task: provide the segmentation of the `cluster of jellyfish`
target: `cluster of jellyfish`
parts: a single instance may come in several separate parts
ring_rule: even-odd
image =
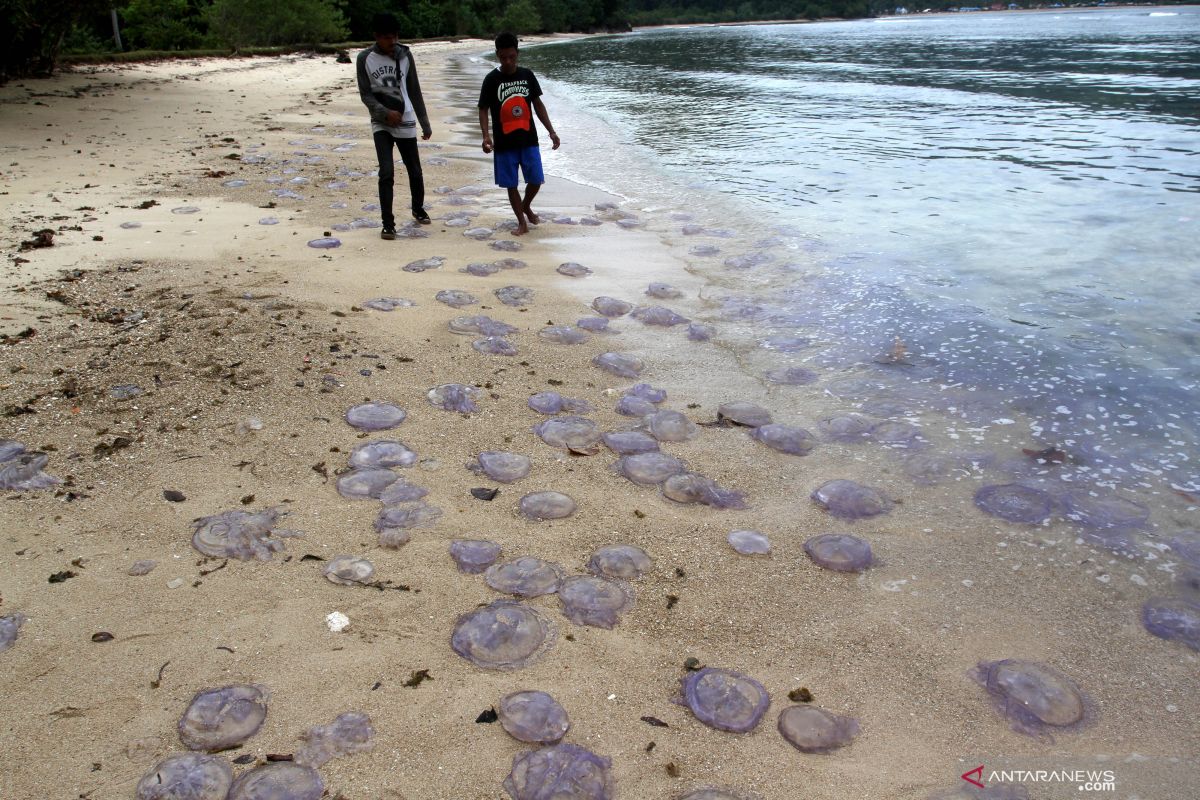
[[[289,760],[271,761],[249,768],[235,778],[232,764],[219,753],[241,746],[258,733],[267,716],[270,693],[264,686],[240,684],[198,691],[177,723],[178,740],[186,751],[165,757],[142,777],[136,788],[137,800],[315,800],[325,795],[326,787],[318,768],[332,759],[367,751],[373,747],[374,732],[368,715],[357,712],[345,712],[327,724],[313,726],[299,736],[303,743]]]

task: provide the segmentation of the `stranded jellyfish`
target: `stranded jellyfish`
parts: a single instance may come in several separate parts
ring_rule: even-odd
[[[728,534],[727,541],[733,550],[743,555],[770,555],[771,547],[768,537],[757,531],[749,530],[735,530]]]
[[[590,268],[574,262],[566,262],[557,267],[556,272],[566,276],[578,278],[585,277],[593,272]]]
[[[528,494],[521,498],[519,505],[520,514],[531,520],[538,521],[560,519],[571,516],[576,510],[575,501],[568,495],[552,491],[542,491]]]
[[[319,800],[325,791],[321,775],[314,769],[294,762],[279,761],[268,763],[245,772],[235,781],[228,800]]]
[[[554,447],[578,451],[585,451],[593,447],[600,440],[600,432],[595,422],[586,418],[577,416],[565,416],[547,419],[533,427],[533,431],[547,444]]]
[[[722,487],[710,478],[693,472],[685,472],[670,476],[662,484],[662,492],[665,497],[673,501],[684,504],[700,503],[716,509],[743,509],[747,507],[744,495],[740,492]]]
[[[1177,533],[1168,544],[1174,554],[1185,562],[1196,567],[1200,567],[1200,531],[1186,530]]]
[[[439,268],[446,262],[443,257],[436,256],[428,258],[412,261],[402,267],[402,271],[413,273],[418,273],[433,269]],[[407,238],[422,238],[428,234],[422,231],[419,231],[409,228]],[[399,233],[403,236],[406,229],[401,227]]]
[[[649,283],[645,295],[659,299],[677,299],[683,297],[683,292],[671,285],[659,282]]]
[[[232,685],[226,687],[202,691],[196,694],[177,725],[181,742],[190,750],[217,751],[241,745],[258,731],[267,715],[267,696],[262,687],[247,685]]]
[[[551,695],[540,691],[527,690],[510,693],[501,698],[498,711],[498,718],[504,730],[519,741],[540,744],[552,744],[561,740],[570,727],[568,716],[560,704]]]
[[[416,305],[413,301],[405,298],[383,297],[366,300],[361,304],[366,308],[386,312],[391,312],[397,308],[406,307],[412,307]]]
[[[705,245],[697,245],[690,248],[689,253],[692,255],[700,257],[711,257],[721,253],[720,248],[714,245],[703,244]]]
[[[540,339],[560,344],[580,344],[588,341],[590,337],[583,331],[572,326],[562,325],[555,325],[544,328],[537,333]]]
[[[310,240],[306,243],[309,247],[317,249],[333,249],[341,246],[341,241],[335,237],[321,237],[316,239]]]
[[[643,361],[627,354],[612,352],[606,352],[592,358],[592,364],[605,371],[620,377],[631,378],[637,378],[640,374],[644,367]]]
[[[442,514],[442,509],[421,502],[404,505],[389,505],[382,510],[373,525],[378,532],[390,528],[408,529],[417,528],[426,528],[432,526]]]
[[[592,410],[591,405],[585,400],[570,398],[553,391],[548,391],[532,395],[528,401],[529,408],[540,413],[550,415],[566,412],[579,413],[585,413]]]
[[[681,701],[701,722],[715,729],[738,733],[748,732],[756,727],[765,713],[770,703],[769,695],[761,683],[746,675],[729,670],[708,667],[686,674],[681,681]]]
[[[622,475],[632,482],[641,485],[659,485],[670,477],[686,470],[684,463],[675,457],[656,451],[623,456],[619,459],[615,466]]]
[[[644,324],[652,326],[669,327],[690,322],[690,320],[672,310],[662,306],[650,306],[648,307],[641,307],[632,312],[630,316]]]
[[[232,768],[225,759],[199,753],[184,753],[168,757],[159,763],[139,781],[136,791],[137,800],[225,800],[233,780]]]
[[[894,502],[878,490],[849,480],[839,479],[823,484],[813,491],[811,497],[816,503],[835,517],[850,520],[875,516],[890,511]]]
[[[683,442],[689,440],[699,433],[699,427],[680,412],[669,410],[662,410],[644,417],[641,427],[657,440],[661,442]]]
[[[541,614],[527,605],[512,600],[497,600],[487,606],[470,611],[457,619],[451,638],[452,649],[463,658],[484,669],[509,670],[523,667],[533,662],[553,645],[555,630]]]
[[[41,470],[49,461],[49,454],[38,452],[26,452],[24,445],[19,442],[11,440],[0,440],[0,489],[21,491],[48,488],[62,482],[57,478],[46,474]]]
[[[374,565],[367,559],[346,555],[339,555],[329,559],[322,572],[329,581],[336,584],[350,586],[369,584],[375,573]]]
[[[522,245],[518,242],[507,240],[502,241],[495,241],[489,242],[489,247],[495,250],[503,252],[516,252],[522,250]]]
[[[517,286],[507,286],[492,291],[498,300],[505,305],[518,307],[530,304],[533,300],[534,292],[530,289]]]
[[[817,424],[817,429],[826,439],[843,442],[854,442],[866,440],[874,423],[868,418],[858,414],[851,413],[842,415],[837,415],[820,420]]]
[[[647,434],[640,431],[617,431],[602,434],[601,439],[608,448],[619,455],[630,455],[649,452],[658,451],[659,447],[658,441]]]
[[[402,478],[399,478],[379,493],[378,498],[385,506],[395,505],[420,500],[428,494],[428,490],[423,487],[409,483]]]
[[[654,404],[640,397],[629,395],[624,395],[618,401],[614,409],[615,413],[625,416],[641,418],[649,414],[655,413],[657,409]]]
[[[716,332],[715,328],[709,325],[698,323],[689,323],[687,330],[687,336],[689,341],[698,342],[705,342],[710,341],[712,337]]]
[[[437,386],[427,392],[427,398],[432,405],[447,411],[463,413],[470,413],[478,411],[477,401],[482,398],[483,394],[479,389],[461,384],[451,383]]]
[[[576,576],[563,579],[558,589],[558,596],[565,616],[576,624],[611,629],[619,622],[621,616],[633,606],[632,590],[622,583],[608,578],[595,576]]]
[[[463,290],[441,290],[435,295],[435,299],[449,306],[456,308],[477,304],[480,301],[472,294]]]
[[[743,796],[723,789],[711,788],[701,788],[682,796],[677,800],[748,800]]]
[[[633,308],[633,304],[607,296],[601,296],[594,298],[591,306],[595,311],[605,317],[613,318],[623,316],[629,313]]]
[[[476,540],[456,539],[449,545],[449,551],[459,570],[466,574],[479,574],[491,567],[498,558],[502,549],[499,544],[485,540]]]
[[[1002,714],[1011,722],[1016,731],[1029,735],[1037,735],[1049,727],[1060,728],[1080,722],[1084,718],[1085,707],[1082,695],[1073,682],[1063,674],[1045,664],[1015,659],[1006,659],[994,662],[982,662],[973,673],[975,680],[987,689],[996,701]]]
[[[1149,509],[1139,503],[1111,494],[1097,494],[1081,488],[1067,493],[1061,497],[1064,508],[1065,517],[1087,528],[1095,529],[1114,528],[1143,528],[1149,516]]]
[[[486,227],[471,227],[463,232],[463,236],[477,240],[483,240],[490,239],[493,233],[491,229]]]
[[[181,215],[198,213],[201,209],[195,206],[182,206],[171,209],[171,213]]]
[[[818,378],[817,374],[811,370],[799,367],[791,367],[789,368],[780,368],[768,370],[765,375],[768,380],[775,383],[787,385],[806,385],[815,382]]]
[[[586,567],[596,575],[625,580],[637,579],[653,568],[653,561],[643,549],[626,543],[601,547],[594,552]]]
[[[192,524],[192,546],[207,557],[222,558],[270,560],[274,552],[284,549],[284,543],[276,539],[271,539],[272,534],[279,537],[298,536],[298,532],[274,529],[276,524],[284,513],[274,509],[266,509],[256,513],[234,510],[197,519]]]
[[[294,754],[294,761],[299,764],[316,768],[334,758],[370,750],[373,746],[374,731],[367,715],[359,712],[346,712],[336,717],[330,724],[313,726],[300,736],[306,743]]]
[[[370,402],[351,407],[345,414],[345,419],[351,426],[363,431],[379,431],[396,427],[402,423],[406,417],[406,412],[398,407],[388,403]]]
[[[477,458],[477,462],[467,465],[471,470],[485,475],[493,480],[502,483],[510,483],[525,477],[530,473],[531,463],[529,458],[523,455],[502,451],[486,451],[480,453]]]
[[[472,347],[478,352],[488,355],[515,356],[518,352],[517,347],[505,339],[498,337],[486,337],[472,342]]]
[[[556,798],[575,800],[611,800],[614,790],[608,771],[612,762],[583,748],[567,743],[561,743],[536,750],[523,752],[514,757],[512,769],[503,786],[513,800],[549,800]]]
[[[816,440],[810,432],[802,428],[794,427],[778,423],[770,423],[753,428],[749,433],[752,438],[781,453],[802,456],[807,454],[816,446]]]
[[[337,492],[346,499],[378,499],[383,491],[397,480],[398,476],[389,469],[381,468],[354,469],[339,476],[337,480]]]
[[[772,423],[771,413],[766,409],[756,404],[746,401],[733,401],[726,403],[722,403],[718,408],[718,420],[727,420],[738,425],[755,428]]]
[[[650,403],[657,404],[664,402],[667,397],[667,392],[662,389],[658,389],[647,383],[638,383],[623,391],[623,396],[630,396],[645,400]]]
[[[476,315],[474,316],[462,316],[454,318],[447,323],[448,329],[453,333],[464,335],[505,336],[517,332],[518,328],[509,324],[494,320],[484,315]]]
[[[495,564],[487,569],[485,575],[485,581],[493,590],[523,598],[531,598],[556,592],[562,579],[562,570],[557,564],[529,556],[525,556],[500,564]]]
[[[986,513],[1014,523],[1039,524],[1045,522],[1051,515],[1054,505],[1052,497],[1046,492],[1019,484],[985,485],[974,494],[974,504]]]
[[[1142,611],[1142,623],[1148,632],[1160,638],[1180,642],[1194,650],[1200,651],[1200,604],[1181,597],[1171,598],[1158,597],[1149,599],[1144,605]]]
[[[858,721],[854,718],[838,715],[816,706],[806,704],[788,707],[780,713],[777,726],[781,735],[798,750],[807,753],[827,753],[849,744],[859,731]]]
[[[605,317],[584,317],[576,320],[576,326],[584,330],[594,333],[600,333],[609,332],[609,320]]]
[[[13,645],[18,635],[20,627],[25,623],[26,617],[22,614],[19,612],[0,617],[0,652],[7,650]]]
[[[410,467],[417,461],[417,454],[401,442],[394,440],[374,440],[358,446],[351,452],[348,462],[351,467],[358,469],[376,467]]]
[[[873,559],[870,544],[865,540],[849,534],[833,533],[819,535],[808,539],[804,545],[804,550],[811,560],[819,566],[830,570],[844,572],[861,572],[870,567]]]

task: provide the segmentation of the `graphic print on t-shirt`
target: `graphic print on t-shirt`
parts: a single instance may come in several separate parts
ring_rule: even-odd
[[[519,94],[515,94],[502,101],[500,115],[502,130],[506,135],[518,130],[527,130],[531,129],[529,106],[525,96]]]

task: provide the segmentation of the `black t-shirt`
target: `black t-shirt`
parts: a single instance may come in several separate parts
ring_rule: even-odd
[[[494,150],[514,150],[538,144],[532,101],[543,94],[537,79],[531,70],[518,66],[513,75],[505,75],[496,67],[484,79],[478,104],[479,108],[489,108],[491,115]]]

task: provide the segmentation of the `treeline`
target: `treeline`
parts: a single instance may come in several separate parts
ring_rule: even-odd
[[[457,36],[488,36],[505,29],[519,33],[629,30],[630,25],[869,16],[868,0],[743,0],[737,3],[718,0],[54,0],[0,0],[3,46],[0,56],[0,81],[20,75],[49,74],[63,54],[112,54],[134,51],[189,51],[203,49],[231,52],[261,47],[370,40],[373,15],[385,11],[399,18],[403,39]]]

